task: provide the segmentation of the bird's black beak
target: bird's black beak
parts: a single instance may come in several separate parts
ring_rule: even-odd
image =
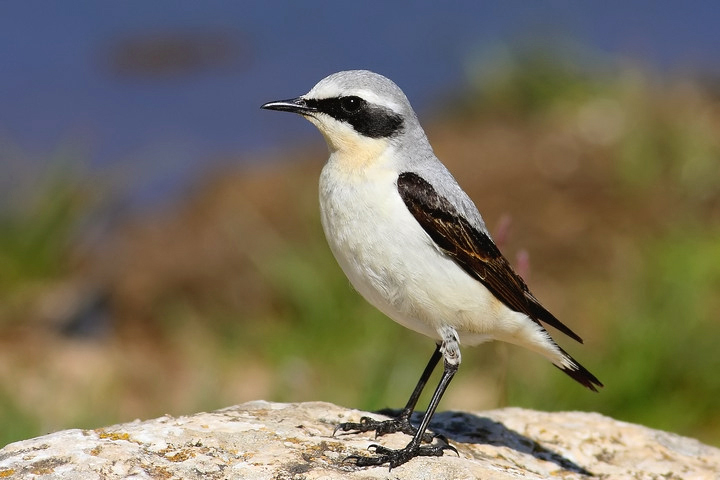
[[[291,112],[303,115],[318,111],[314,108],[309,106],[306,100],[301,97],[297,97],[299,98],[269,102],[262,105],[261,108],[265,109]]]

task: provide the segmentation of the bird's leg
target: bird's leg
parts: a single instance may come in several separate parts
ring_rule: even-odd
[[[371,457],[354,455],[345,459],[354,461],[357,466],[376,466],[388,463],[391,469],[401,465],[413,458],[419,456],[442,456],[445,450],[453,450],[457,455],[457,450],[446,442],[443,437],[441,443],[432,445],[422,445],[423,437],[433,415],[447,387],[458,369],[461,359],[458,337],[456,331],[449,327],[442,327],[440,332],[444,339],[439,349],[444,359],[444,371],[421,422],[415,434],[407,446],[402,449],[394,450],[375,444],[368,447],[375,455]]]
[[[389,420],[379,421],[366,416],[361,417],[360,421],[356,423],[352,422],[342,423],[335,428],[333,435],[339,431],[355,433],[375,431],[376,437],[391,433],[402,432],[412,436],[416,435],[416,430],[410,423],[410,418],[416,406],[418,400],[429,378],[434,370],[442,355],[440,350],[441,346],[438,344],[432,356],[424,370],[406,405],[397,417]],[[428,443],[432,442],[433,438],[432,434],[427,434],[423,437],[423,441]]]

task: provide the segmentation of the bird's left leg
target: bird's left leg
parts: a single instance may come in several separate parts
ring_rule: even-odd
[[[375,431],[376,437],[400,431],[409,435],[414,436],[417,430],[410,424],[410,418],[416,406],[418,400],[428,380],[440,359],[442,355],[441,350],[441,345],[438,344],[433,354],[414,389],[406,405],[397,417],[383,421],[379,421],[366,416],[360,418],[360,422],[349,422],[338,424],[334,430],[333,435],[339,431],[355,433]],[[431,434],[426,434],[422,440],[428,443],[433,441],[433,437]]]
[[[446,442],[433,445],[422,445],[423,437],[428,426],[447,387],[458,369],[461,359],[458,334],[452,327],[442,327],[439,331],[443,339],[439,349],[444,359],[444,367],[443,374],[419,426],[412,439],[404,449],[394,450],[373,443],[369,448],[375,455],[370,457],[355,455],[350,456],[345,460],[353,460],[357,466],[372,466],[388,464],[391,469],[405,463],[416,456],[442,456],[445,450],[452,450],[457,454],[457,450]]]

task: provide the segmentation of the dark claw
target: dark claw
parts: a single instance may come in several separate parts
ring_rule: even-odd
[[[401,432],[414,437],[417,430],[410,423],[406,417],[400,417],[393,419],[382,421],[378,421],[368,417],[362,417],[358,423],[350,422],[338,424],[334,430],[333,436],[339,431],[351,433],[362,433],[370,431],[374,431],[376,437],[392,433]],[[424,443],[432,443],[434,436],[429,433],[425,433],[422,439]]]
[[[459,458],[459,453],[455,447],[450,444],[446,436],[441,434],[439,434],[434,436],[434,438],[438,439],[441,441],[444,448],[445,449],[453,451]]]
[[[359,433],[376,430],[376,426],[383,422],[377,421],[365,416],[361,418],[359,423],[349,422],[338,424],[335,428],[333,432],[333,437],[339,431],[347,432],[352,434]]]
[[[375,466],[389,464],[390,469],[397,467],[418,456],[442,456],[445,450],[450,450],[459,455],[458,451],[452,446],[445,442],[437,445],[414,445],[412,443],[400,450],[393,450],[374,443],[367,448],[375,455],[370,457],[355,455],[347,457],[344,461],[352,460],[358,467]]]
[[[358,455],[352,455],[345,457],[342,462],[344,463],[352,461],[356,464],[359,459],[364,457],[362,457]]]

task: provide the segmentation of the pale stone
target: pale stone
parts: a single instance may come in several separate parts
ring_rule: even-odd
[[[372,433],[332,436],[334,425],[344,421],[357,421],[363,415],[382,417],[325,403],[284,404],[255,401],[209,413],[132,422],[94,430],[67,430],[11,444],[0,450],[0,478],[77,479],[261,479],[290,480],[331,479],[388,479],[388,466],[359,468],[343,460],[350,455],[367,455],[367,446],[376,441]],[[720,479],[720,450],[692,439],[619,421],[594,413],[571,412],[549,413],[513,408],[476,413],[440,412],[432,424],[433,430],[446,436],[459,452],[459,456],[449,451],[442,457],[416,458],[392,471],[391,478],[420,480],[489,478],[502,479],[586,478],[591,474],[599,478],[616,479]],[[402,448],[410,438],[398,433],[379,438],[377,442],[392,448]]]

